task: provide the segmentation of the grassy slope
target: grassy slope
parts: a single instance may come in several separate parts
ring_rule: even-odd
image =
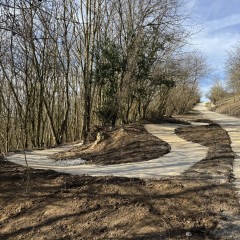
[[[240,94],[237,95],[229,97],[226,98],[221,100],[216,103],[216,111],[220,113],[228,114],[232,116],[240,117]]]

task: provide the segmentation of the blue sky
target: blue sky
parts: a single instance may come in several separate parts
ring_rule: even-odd
[[[225,80],[224,69],[224,64],[227,58],[227,50],[231,50],[231,49],[240,39],[240,0],[190,0],[189,4],[191,5],[193,16],[195,20],[198,24],[197,28],[201,30],[198,33],[193,35],[191,41],[194,47],[198,49],[204,53],[210,66],[213,70],[211,74],[202,80],[201,87],[203,98],[206,93],[210,88],[213,82],[213,79],[218,78],[221,80]]]

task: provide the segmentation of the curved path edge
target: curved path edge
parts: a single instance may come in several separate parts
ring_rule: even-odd
[[[71,174],[83,175],[82,174],[94,176],[109,176],[109,175],[125,177],[152,178],[158,179],[164,177],[179,175],[197,162],[205,158],[207,152],[207,148],[196,143],[189,142],[175,135],[174,130],[183,125],[175,124],[163,124],[159,125],[155,124],[149,124],[144,127],[152,134],[169,143],[171,147],[171,152],[159,158],[147,161],[132,163],[105,166],[97,165],[86,165],[84,164],[72,166],[60,166],[54,160],[50,159],[50,155],[57,152],[64,151],[73,147],[75,145],[64,146],[64,147],[42,150],[38,150],[26,153],[27,160],[29,167],[40,169],[48,169]],[[24,154],[15,154],[6,158],[9,161],[26,166]]]
[[[234,117],[224,114],[216,113],[218,112],[209,111],[205,105],[207,104],[205,103],[200,103],[194,107],[194,110],[201,112],[206,118],[211,120],[217,123],[224,129],[227,131],[229,136],[231,140],[231,146],[234,153],[236,154],[234,163],[233,168],[233,172],[236,179],[235,182],[239,195],[240,193],[240,119],[235,117]]]
[[[234,153],[236,154],[233,166],[233,173],[235,177],[235,181],[234,182],[237,192],[240,198],[240,119],[235,117],[230,116],[225,114],[222,114],[208,110],[205,103],[201,103],[196,105],[194,109],[202,113],[206,118],[218,123],[221,127],[227,131],[229,136],[231,140],[231,146]],[[240,240],[240,215],[236,216],[231,213],[225,213],[224,217],[228,221],[223,220],[218,224],[219,236],[223,239],[229,239]]]

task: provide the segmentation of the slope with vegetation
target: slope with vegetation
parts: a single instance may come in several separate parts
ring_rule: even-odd
[[[215,108],[214,106],[215,111],[237,117],[240,117],[240,95],[238,94],[234,94],[236,95],[226,97],[220,100],[215,103]]]
[[[226,71],[226,75],[227,77],[224,83],[224,85],[219,82],[220,81],[215,82],[207,96],[215,106],[214,105],[214,110],[215,110],[220,113],[223,113],[239,117],[240,115],[240,45],[238,42],[232,49],[229,53],[228,58],[225,65]]]

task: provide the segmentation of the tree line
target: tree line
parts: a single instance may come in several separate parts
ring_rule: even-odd
[[[187,17],[184,1],[180,0],[69,0],[2,0],[0,6],[0,152],[4,152],[14,149],[45,147],[86,138],[93,125],[102,125],[108,127],[134,122],[140,119],[182,113],[189,110],[200,98],[198,86],[199,80],[206,72],[207,66],[204,58],[200,53],[183,51],[190,33],[186,30],[185,23]]]
[[[218,78],[214,79],[214,82],[207,96],[210,99],[212,103],[216,104],[217,102],[227,98],[231,98],[234,96],[239,96],[240,90],[240,42],[237,42],[234,46],[230,47],[232,48],[225,51],[227,51],[227,57],[225,61],[225,79],[220,79]],[[239,97],[235,98],[239,100]]]

